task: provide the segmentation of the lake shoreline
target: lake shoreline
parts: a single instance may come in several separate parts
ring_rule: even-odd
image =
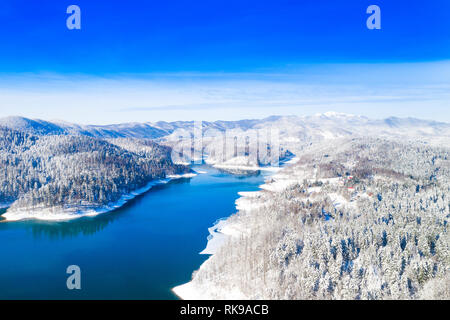
[[[208,230],[210,233],[205,249],[198,254],[207,254],[211,256],[204,262],[200,266],[196,271],[200,270],[214,255],[217,250],[223,245],[228,237],[237,235],[240,231],[240,226],[234,226],[230,224],[229,219],[235,212],[229,216],[217,220]],[[171,290],[177,297],[183,300],[208,300],[209,298],[205,292],[200,292],[195,286],[193,278],[189,282],[173,287]],[[244,209],[239,203],[248,198],[254,197],[257,193],[262,191],[267,184],[265,181],[264,183],[258,186],[258,190],[247,192],[237,192],[241,196],[235,201],[236,211]],[[264,170],[272,173],[266,177],[269,178],[276,174],[282,167],[278,167],[267,170]],[[293,157],[282,164],[285,165],[296,163],[298,161],[298,157]],[[241,296],[239,292],[236,292],[235,299],[245,299],[245,297]]]
[[[3,220],[0,222],[13,222],[27,220],[52,221],[55,222],[68,221],[84,217],[92,217],[111,212],[120,208],[136,197],[144,194],[152,189],[153,187],[166,184],[173,180],[186,178],[187,179],[192,178],[198,174],[194,172],[175,175],[169,175],[164,179],[153,180],[143,187],[124,195],[117,201],[106,206],[95,208],[80,209],[80,207],[66,208],[47,208],[35,210],[31,209],[32,210],[23,209],[9,212],[8,210],[0,216]],[[0,209],[6,209],[9,207],[6,206]]]
[[[67,265],[78,264],[90,278],[89,283],[81,293],[84,299],[180,299],[171,290],[174,286],[189,281],[193,270],[197,269],[210,256],[198,255],[205,247],[209,229],[213,222],[228,216],[235,211],[235,201],[241,191],[255,191],[268,174],[241,176],[232,175],[204,164],[191,167],[198,175],[191,179],[178,179],[166,184],[156,185],[152,190],[129,201],[122,207],[107,214],[59,222],[51,222],[35,220],[27,220],[10,223],[0,223],[0,240],[6,243],[14,243],[14,246],[6,246],[3,254],[5,263],[0,264],[0,283],[4,284],[0,297],[6,298],[31,299],[41,298],[52,299],[70,299],[74,293],[65,289],[65,279],[60,279]],[[29,284],[26,280],[32,277],[46,280]],[[123,292],[123,286],[126,281],[127,290]],[[34,263],[28,264],[31,259]]]

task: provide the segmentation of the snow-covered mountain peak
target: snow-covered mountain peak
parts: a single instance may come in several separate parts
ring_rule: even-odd
[[[321,113],[317,113],[312,117],[316,118],[327,119],[334,120],[332,119],[343,120],[348,120],[363,119],[367,119],[367,118],[362,116],[353,114],[343,113],[332,111],[327,111],[329,112]]]

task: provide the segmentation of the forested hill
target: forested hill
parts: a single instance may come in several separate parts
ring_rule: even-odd
[[[169,174],[184,173],[190,171],[187,167],[173,164],[170,158],[171,149],[146,140],[118,139],[107,141],[85,136],[59,135],[44,135],[38,136],[0,126],[0,203],[11,204],[10,210],[39,210],[43,208],[51,208],[76,211],[84,208],[95,209],[119,200],[123,195],[143,187],[154,179],[164,178]]]
[[[296,164],[285,168],[269,180],[259,192],[247,193],[237,201],[238,213],[227,220],[222,231],[229,235],[223,245],[194,275],[185,299],[354,299],[450,299],[450,240],[448,230],[450,214],[450,150],[448,146],[434,147],[418,142],[407,143],[378,139],[349,139],[313,145],[299,156]]]

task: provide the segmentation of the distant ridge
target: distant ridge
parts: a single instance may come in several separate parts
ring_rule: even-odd
[[[34,120],[21,117],[8,117],[0,119],[0,126],[37,135],[82,135],[97,138],[141,138],[154,139],[170,134],[165,130],[160,129],[149,124],[141,123],[132,123],[112,125],[96,126],[98,125],[81,125],[58,121],[54,121]]]
[[[239,129],[244,130],[259,129],[267,127],[278,128],[282,134],[292,137],[309,137],[313,140],[323,138],[335,138],[352,135],[363,135],[380,134],[399,136],[403,135],[428,137],[433,136],[450,137],[450,124],[448,123],[410,118],[391,117],[381,120],[372,120],[363,116],[333,112],[328,112],[309,116],[272,116],[262,119],[248,119],[236,121],[225,121],[203,122],[203,128],[224,131],[230,129]],[[123,138],[160,139],[170,135],[178,129],[192,130],[194,122],[188,121],[131,123],[104,125],[81,125],[58,121],[49,121],[12,116],[0,119],[0,125],[9,128],[37,135],[81,135],[98,138]]]

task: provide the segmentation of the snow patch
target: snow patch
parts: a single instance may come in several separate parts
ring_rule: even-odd
[[[173,179],[190,178],[197,176],[197,174],[195,173],[187,173],[185,174],[168,175],[167,176],[168,178]]]
[[[198,287],[193,281],[187,283],[173,288],[172,291],[180,298],[184,300],[210,300],[217,295],[209,291],[202,287]],[[246,297],[238,288],[234,287],[232,288],[221,288],[219,295],[221,300],[245,300]],[[213,288],[216,289],[216,287]]]
[[[201,250],[200,254],[204,254],[211,255],[215,253],[219,247],[223,244],[226,239],[226,235],[222,232],[221,233],[222,229],[226,224],[226,220],[222,219],[216,222],[212,227],[208,228],[210,235],[208,236],[208,240],[206,248],[202,251]]]
[[[336,193],[330,193],[328,195],[332,201],[335,208],[339,208],[348,203],[348,202],[343,196]]]

